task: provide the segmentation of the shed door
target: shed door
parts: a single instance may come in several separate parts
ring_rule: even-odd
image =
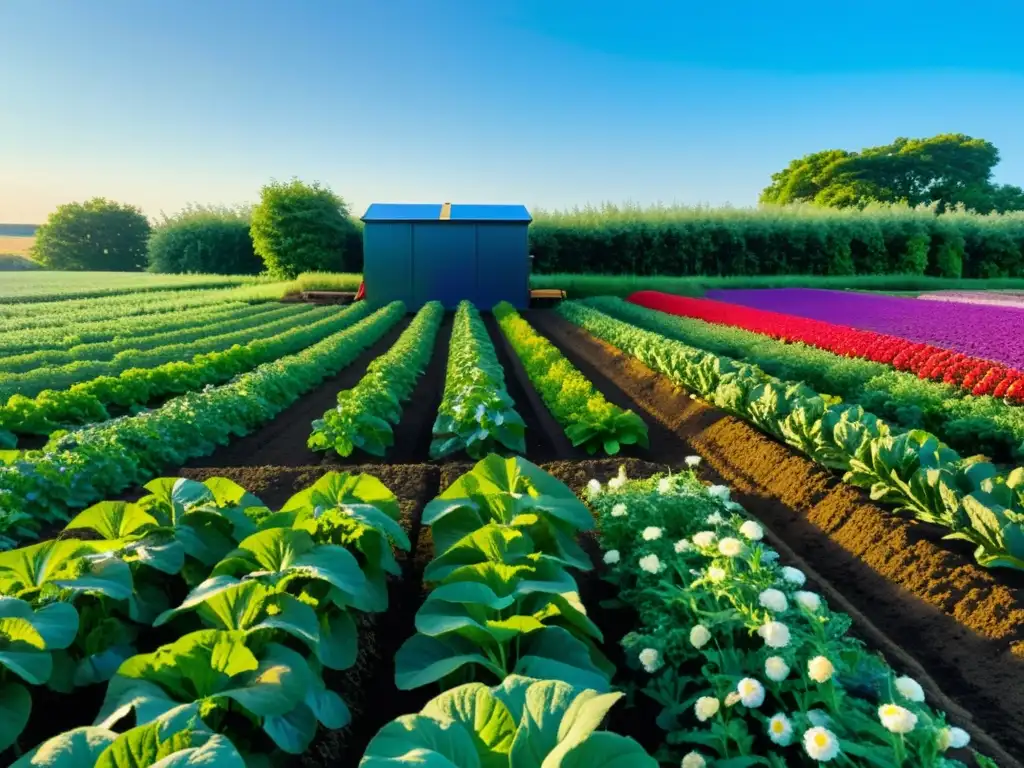
[[[413,247],[413,282],[416,308],[430,300],[440,300],[447,309],[455,308],[460,300],[467,299],[476,302],[477,279],[476,230],[475,225],[450,222],[419,223],[414,226]]]
[[[400,299],[409,307],[414,299],[412,265],[413,228],[411,224],[398,222],[382,222],[378,223],[367,223],[364,228],[364,264],[363,277],[367,291],[367,299],[376,303],[386,303]]]
[[[477,231],[479,308],[488,310],[501,301],[507,301],[517,308],[522,309],[528,307],[529,287],[528,228],[523,224],[480,223]]]

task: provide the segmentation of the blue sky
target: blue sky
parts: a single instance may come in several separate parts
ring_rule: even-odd
[[[1024,21],[1021,2],[850,2],[635,0],[627,3],[598,0],[175,0],[2,0],[3,64],[0,68],[0,222],[41,222],[58,203],[100,195],[139,205],[148,213],[173,212],[189,202],[234,204],[256,200],[260,186],[272,177],[325,181],[359,213],[372,201],[518,202],[551,208],[608,200],[752,205],[772,174],[798,155],[833,147],[856,149],[904,137],[959,131],[988,139],[1002,151],[997,181],[1024,184],[1024,62],[1019,33]]]

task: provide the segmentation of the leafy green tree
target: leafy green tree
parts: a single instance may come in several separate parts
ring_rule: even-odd
[[[361,255],[355,247],[357,228],[351,220],[344,200],[320,183],[307,184],[294,179],[288,183],[273,181],[262,188],[260,202],[252,211],[251,232],[255,250],[272,276],[292,278],[305,271],[350,271],[358,266]]]
[[[263,270],[263,260],[255,253],[250,232],[250,210],[245,208],[233,209],[229,208],[192,205],[171,217],[164,216],[162,221],[155,226],[149,241],[149,271],[164,273],[249,274],[257,274]]]
[[[147,243],[151,230],[148,220],[137,207],[100,198],[94,198],[83,203],[71,203],[60,206],[38,230],[32,252],[33,258],[46,268],[58,270],[128,271],[142,271],[146,265]]]
[[[808,202],[827,207],[862,207],[871,202],[906,203],[912,206],[935,204],[940,212],[959,205],[984,213],[1024,209],[1024,190],[1017,186],[992,184],[992,171],[999,159],[998,150],[990,142],[961,134],[942,134],[926,139],[898,138],[889,145],[867,148],[859,152],[832,150],[817,152],[793,161],[783,170],[773,175],[771,184],[762,191],[760,202],[781,204]]]

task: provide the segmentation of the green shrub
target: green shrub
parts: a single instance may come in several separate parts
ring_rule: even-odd
[[[345,201],[328,188],[317,183],[309,184],[294,179],[286,183],[274,181],[262,188],[260,202],[252,212],[251,233],[256,253],[261,257],[268,271],[275,277],[294,278],[301,272],[314,271],[341,272],[359,270],[361,258],[354,246],[359,231],[350,219]]]
[[[38,230],[32,252],[33,259],[46,268],[60,270],[122,271],[140,271],[146,267],[146,248],[151,229],[148,221],[138,208],[100,198],[94,198],[84,203],[71,203],[60,206]]]
[[[249,214],[248,210],[197,206],[190,206],[173,216],[164,218],[153,230],[148,245],[149,271],[161,273],[241,274],[257,274],[263,270],[263,262],[255,253],[250,232]]]

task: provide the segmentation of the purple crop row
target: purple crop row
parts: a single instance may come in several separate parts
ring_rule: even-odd
[[[759,290],[713,290],[706,293],[707,298],[749,307],[783,313],[896,336],[913,341],[926,343],[1018,368],[1024,368],[1024,312],[1015,308],[957,302],[927,301],[862,293],[813,289],[763,289]]]
[[[1024,309],[1024,294],[959,291],[944,291],[942,292],[922,294],[918,296],[918,300],[925,300],[982,305],[999,306],[1019,310]]]

